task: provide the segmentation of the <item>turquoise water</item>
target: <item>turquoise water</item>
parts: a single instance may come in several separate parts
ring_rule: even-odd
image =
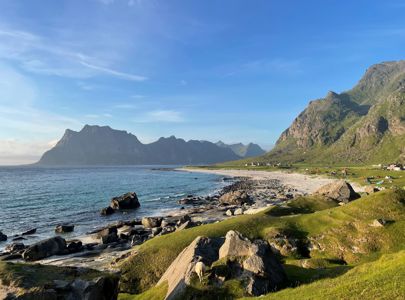
[[[28,244],[37,240],[54,235],[53,231],[55,226],[60,223],[71,223],[75,225],[75,232],[66,237],[71,238],[117,220],[125,220],[148,215],[158,215],[181,207],[176,201],[188,194],[201,195],[211,194],[225,185],[221,177],[213,174],[193,173],[170,170],[158,170],[156,166],[121,166],[119,167],[79,167],[57,168],[31,167],[0,167],[0,230],[9,237],[22,232],[31,228],[37,228],[37,233],[24,242]],[[141,204],[141,208],[127,214],[117,213],[107,217],[100,216],[99,212],[101,208],[109,205],[111,198],[130,191],[136,192]],[[5,243],[0,243],[0,248],[4,247]]]

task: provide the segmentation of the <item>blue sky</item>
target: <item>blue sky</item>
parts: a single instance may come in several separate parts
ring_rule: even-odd
[[[1,0],[0,4],[0,164],[23,163],[33,161],[60,138],[67,127],[79,131],[84,124],[108,125],[134,133],[142,142],[150,142],[161,136],[174,135],[188,139],[222,140],[226,142],[256,142],[268,148],[311,99],[321,98],[330,90],[341,92],[353,86],[370,65],[383,61],[405,59],[405,3],[401,0],[336,1],[208,0],[104,0],[37,1]]]

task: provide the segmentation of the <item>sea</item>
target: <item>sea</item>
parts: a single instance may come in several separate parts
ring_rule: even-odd
[[[129,220],[146,216],[164,215],[170,212],[181,208],[177,201],[189,194],[202,196],[213,194],[228,184],[220,175],[187,172],[175,170],[178,166],[112,166],[78,167],[49,167],[26,166],[22,167],[0,167],[0,231],[9,236],[8,242],[0,242],[0,250],[16,236],[25,231],[36,228],[37,232],[33,235],[24,237],[23,243],[29,244],[54,235],[55,226],[59,224],[75,224],[75,232],[63,235],[67,239],[71,239],[101,227],[119,220]],[[100,216],[100,209],[109,205],[112,197],[131,192],[136,192],[141,205],[139,209],[124,213],[119,212],[109,216]]]

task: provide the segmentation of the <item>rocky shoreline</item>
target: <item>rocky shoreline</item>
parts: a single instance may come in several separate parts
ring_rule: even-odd
[[[99,270],[114,270],[114,264],[124,258],[139,245],[154,237],[189,228],[215,222],[238,215],[255,213],[272,205],[278,205],[301,194],[298,190],[281,184],[279,180],[273,179],[265,179],[259,180],[246,177],[224,177],[223,180],[230,183],[214,195],[205,197],[189,195],[178,201],[179,209],[162,216],[146,217],[129,221],[119,221],[90,232],[83,236],[73,240],[67,240],[63,238],[64,233],[74,230],[74,224],[61,224],[54,229],[58,235],[26,247],[23,242],[14,238],[12,242],[6,246],[5,251],[0,254],[0,260],[16,262],[21,261],[34,261],[42,264],[63,266],[88,267]],[[135,193],[128,193],[112,199],[112,203],[109,207],[102,209],[101,214],[105,214],[124,209],[135,209],[139,207],[139,203]]]

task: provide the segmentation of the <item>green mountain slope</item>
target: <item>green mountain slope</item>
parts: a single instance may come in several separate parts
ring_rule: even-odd
[[[357,163],[405,161],[405,61],[379,63],[369,68],[364,76],[354,88],[346,92],[339,94],[330,91],[325,98],[310,102],[307,108],[295,119],[290,127],[282,133],[274,149],[264,156],[265,160],[272,161],[305,162],[326,162],[330,163],[349,162]]]

